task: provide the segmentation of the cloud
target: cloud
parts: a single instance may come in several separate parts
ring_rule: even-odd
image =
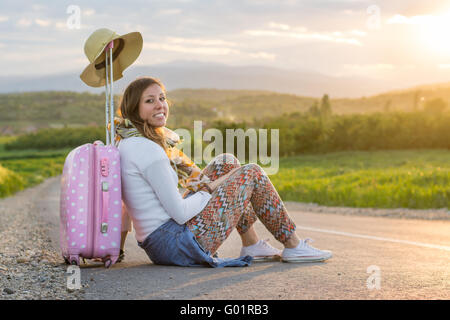
[[[41,36],[38,34],[15,33],[11,34],[0,34],[0,40],[6,41],[8,43],[20,44],[33,45],[45,43],[49,44],[52,43],[58,43],[59,40],[47,35],[48,36]],[[14,48],[14,46],[11,47]]]
[[[40,19],[35,19],[34,22],[38,25],[42,27],[47,27],[51,25],[51,21],[47,19],[48,20]]]
[[[296,0],[246,0],[244,4],[260,6],[263,5],[283,6],[294,6],[298,5],[300,1]]]
[[[356,36],[363,37],[367,35],[367,32],[358,30],[354,29],[356,30],[351,30],[349,33],[352,35]]]
[[[54,65],[57,65],[56,71],[61,70],[66,70],[68,66],[74,67],[74,63],[75,59],[80,59],[83,57],[80,48],[72,46],[73,47],[55,48],[54,46],[41,46],[33,50],[27,50],[4,52],[2,54],[2,58],[9,63],[2,68],[10,71],[16,69],[19,65],[23,67],[19,69],[23,73],[35,74],[41,72],[47,73],[49,71],[43,71],[50,68]],[[88,64],[87,59],[85,59],[84,64]],[[82,66],[81,62],[79,66]]]
[[[175,15],[177,15],[181,13],[183,11],[180,9],[163,9],[159,11],[155,14],[158,16]]]
[[[237,46],[238,44],[234,42],[231,42],[218,39],[211,39],[191,38],[167,37],[167,41],[173,43],[181,43],[194,45],[213,46]]]
[[[264,52],[258,52],[254,53],[249,53],[249,56],[252,58],[258,59],[271,60],[275,60],[276,56],[276,55]]]
[[[335,31],[331,32],[318,32],[308,31],[308,29],[302,26],[294,27],[284,24],[278,24],[274,22],[270,22],[268,26],[272,29],[279,29],[277,30],[257,30],[244,30],[243,34],[255,37],[276,37],[293,38],[298,40],[311,41],[320,41],[327,42],[342,43],[351,45],[362,46],[361,42],[352,36],[364,37],[366,33],[361,31],[355,30],[348,32]]]
[[[9,17],[7,16],[0,16],[0,22],[5,22],[9,20]]]
[[[32,24],[32,20],[30,19],[24,18],[22,18],[17,21],[16,25],[20,27],[28,27]]]
[[[168,37],[167,37],[162,41],[155,41],[143,44],[145,48],[176,52],[209,55],[219,55],[240,54],[239,50],[233,49],[239,45],[234,42],[227,41],[219,39],[197,38]]]
[[[361,70],[390,70],[394,69],[394,65],[390,64],[385,64],[379,63],[381,64],[368,64],[364,65],[356,64],[344,64],[344,67],[348,69]]]
[[[345,10],[341,10],[340,13],[347,15],[351,15],[355,14],[355,11],[348,9],[343,9]]]
[[[68,29],[67,24],[66,22],[56,22],[55,24],[55,28],[59,30],[63,30]]]
[[[82,10],[82,15],[89,16],[91,16],[95,14],[97,12],[93,9],[91,8],[87,8],[89,9]]]
[[[237,43],[216,39],[187,38],[167,37],[164,42],[154,42],[144,43],[144,49],[158,50],[181,53],[215,56],[235,55],[245,58],[268,60],[272,61],[276,58],[275,54],[262,51],[252,52],[253,51],[247,52],[235,49],[238,45]]]
[[[416,25],[432,23],[436,21],[436,19],[437,19],[441,18],[439,16],[429,15],[420,15],[408,17],[399,14],[395,14],[395,15],[389,18],[386,22],[388,24],[401,24]]]
[[[41,11],[47,8],[46,7],[46,6],[43,5],[33,4],[31,7],[33,11]]]
[[[279,24],[274,22],[270,22],[269,25],[270,28],[285,30],[289,30],[290,28],[290,26],[285,24]]]
[[[174,44],[160,43],[145,43],[144,48],[155,50],[171,51],[176,52],[195,54],[208,55],[221,55],[238,54],[239,50],[223,47],[191,47]]]

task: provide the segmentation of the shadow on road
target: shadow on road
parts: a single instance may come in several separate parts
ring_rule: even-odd
[[[150,263],[148,264],[129,267],[122,267],[118,265],[109,270],[93,268],[83,270],[88,271],[83,280],[89,283],[95,280],[94,290],[87,290],[85,299],[154,299],[158,300],[165,299],[207,299],[216,292],[223,290],[229,291],[238,285],[242,289],[246,283],[254,288],[253,284],[264,285],[264,279],[272,279],[284,273],[295,269],[299,272],[304,268],[310,268],[316,265],[321,265],[325,263],[316,263],[296,264],[276,262],[255,263],[248,267],[230,267],[224,268],[161,266]],[[236,299],[246,299],[245,292],[236,292]],[[114,279],[114,292],[108,291],[113,285],[106,279]]]

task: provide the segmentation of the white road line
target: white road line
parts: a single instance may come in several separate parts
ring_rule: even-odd
[[[437,249],[443,250],[450,251],[450,247],[448,246],[439,245],[417,242],[404,240],[388,238],[374,236],[358,234],[351,233],[331,230],[314,228],[310,227],[297,226],[297,229],[301,229],[310,231],[327,233],[351,237],[368,239],[372,240],[392,242],[418,246]]]

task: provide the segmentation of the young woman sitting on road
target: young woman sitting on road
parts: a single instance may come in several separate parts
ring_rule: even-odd
[[[286,262],[310,262],[323,261],[332,257],[331,252],[314,248],[308,244],[308,239],[300,239],[295,232],[296,227],[277,192],[268,177],[259,165],[252,163],[241,166],[236,157],[227,153],[218,155],[202,170],[188,161],[190,168],[184,167],[184,173],[188,172],[197,184],[182,196],[178,189],[179,178],[183,173],[172,158],[171,131],[165,127],[169,114],[169,109],[164,85],[157,79],[149,77],[137,78],[127,86],[120,103],[121,118],[117,118],[116,123],[117,143],[121,158],[122,192],[123,200],[128,212],[124,220],[124,230],[128,225],[127,220],[131,219],[135,228],[138,245],[143,248],[155,264],[187,266],[199,266],[203,265],[215,267],[249,265],[252,261],[264,261],[277,259]],[[212,257],[235,227],[243,241],[239,259],[222,259]],[[278,241],[284,245],[284,250],[280,251],[258,237],[252,225],[258,218]],[[125,241],[126,231],[122,237],[122,249]]]

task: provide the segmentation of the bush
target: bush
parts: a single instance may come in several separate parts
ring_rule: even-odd
[[[427,112],[420,111],[416,112],[397,112],[364,114],[334,115],[327,119],[315,116],[310,113],[297,113],[285,114],[265,121],[254,128],[279,129],[280,156],[289,156],[307,153],[318,153],[339,151],[356,150],[366,151],[375,150],[430,149],[450,149],[450,112],[444,113],[437,117]],[[216,122],[212,126],[223,131],[227,128],[252,128],[253,124]]]
[[[80,128],[47,129],[43,129],[36,132],[19,136],[15,141],[5,144],[5,150],[21,150],[30,149],[45,150],[52,149],[73,148],[86,143],[91,143],[97,140],[105,141],[105,131],[104,127],[82,127]]]
[[[23,189],[25,185],[25,184],[24,180],[17,174],[5,168],[0,165],[0,198],[6,197],[13,194],[18,191]]]

